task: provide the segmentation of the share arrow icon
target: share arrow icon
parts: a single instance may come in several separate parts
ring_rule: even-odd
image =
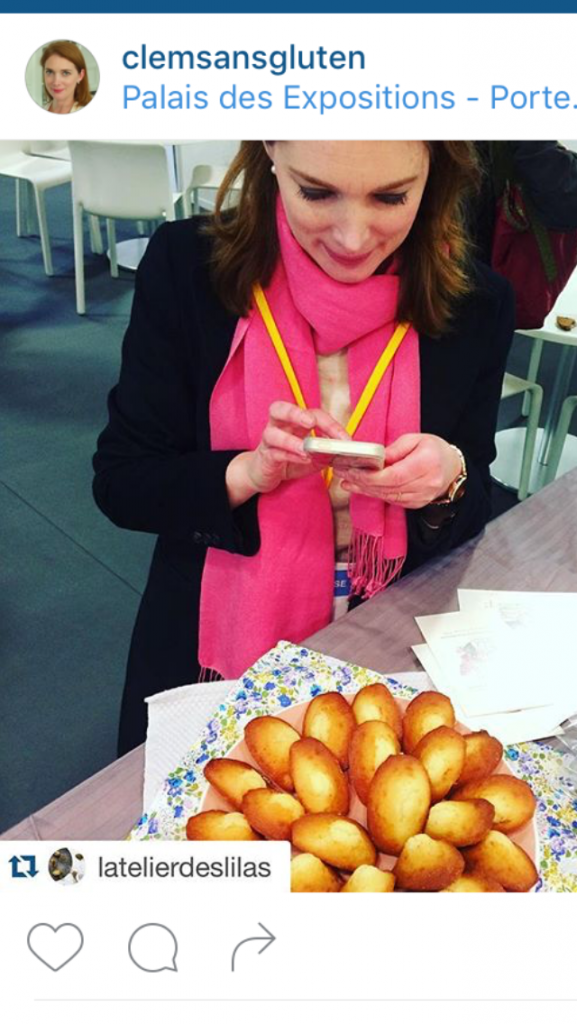
[[[264,934],[250,937],[243,940],[237,944],[233,951],[232,956],[231,971],[235,972],[235,958],[238,951],[245,943],[256,941],[265,943],[258,951],[259,955],[263,953],[277,938],[259,921],[259,926]]]

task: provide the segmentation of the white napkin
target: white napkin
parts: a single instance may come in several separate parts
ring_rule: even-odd
[[[168,774],[177,766],[230,690],[239,684],[231,680],[189,685],[161,692],[147,699],[148,709],[148,726],[145,753],[145,765],[143,799],[144,808],[150,807]]]

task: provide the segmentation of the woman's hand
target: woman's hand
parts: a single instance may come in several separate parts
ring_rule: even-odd
[[[420,509],[444,495],[461,470],[461,461],[456,451],[442,438],[429,434],[407,434],[400,437],[386,449],[386,464],[384,470],[366,470],[362,469],[342,471],[335,470],[341,481],[341,485],[346,491],[378,498],[390,504],[409,509]]]
[[[235,508],[257,493],[266,493],[272,491],[283,481],[319,472],[320,468],[303,449],[303,439],[314,429],[316,434],[337,439],[351,440],[345,429],[325,411],[321,409],[302,410],[296,405],[283,401],[274,401],[269,410],[269,419],[257,448],[253,451],[242,453],[229,462],[226,475],[226,483],[231,507]]]

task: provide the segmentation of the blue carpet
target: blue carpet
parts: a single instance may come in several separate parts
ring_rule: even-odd
[[[0,514],[1,529],[0,602],[0,832],[109,763],[115,756],[117,721],[129,641],[140,594],[144,588],[154,538],[118,530],[103,517],[93,503],[91,459],[98,434],[106,420],[106,395],[117,378],[122,338],[129,315],[135,277],[127,272],[119,281],[110,278],[106,257],[92,255],[86,245],[87,317],[77,317],[75,306],[70,187],[54,188],[46,197],[56,276],[44,276],[38,236],[18,239],[15,234],[14,183],[0,177]],[[127,223],[119,232],[119,239],[135,235],[135,226]]]

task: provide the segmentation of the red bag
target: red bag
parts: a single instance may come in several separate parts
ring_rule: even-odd
[[[516,299],[516,328],[521,329],[536,329],[541,327],[577,265],[577,229],[565,232],[549,230],[542,223],[523,193],[522,185],[507,180],[502,196],[497,205],[497,217],[493,236],[492,268],[508,279],[514,288]]]

